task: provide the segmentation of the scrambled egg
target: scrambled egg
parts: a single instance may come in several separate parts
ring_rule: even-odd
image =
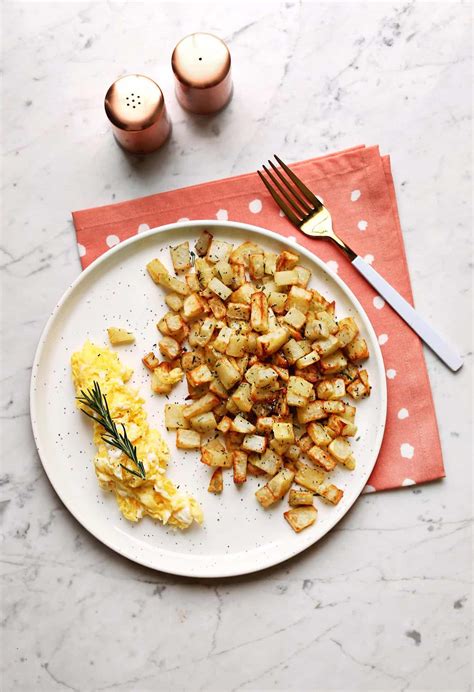
[[[104,428],[94,422],[94,441],[98,450],[94,459],[96,475],[102,489],[113,492],[121,512],[127,520],[136,522],[146,515],[182,529],[189,527],[194,522],[202,523],[202,512],[196,500],[179,492],[165,474],[169,453],[167,445],[157,430],[149,427],[143,401],[136,390],[126,385],[133,371],[122,364],[117,354],[107,348],[98,346],[87,341],[81,350],[73,354],[71,360],[72,373],[77,395],[92,388],[95,380],[100,386],[102,393],[106,395],[111,416],[119,428],[124,424],[129,438],[137,448],[137,457],[144,464],[146,475],[144,480],[126,471],[119,464],[134,468],[133,463],[123,452],[103,441]]]

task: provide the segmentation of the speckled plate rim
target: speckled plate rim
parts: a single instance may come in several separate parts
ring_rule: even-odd
[[[36,447],[45,472],[52,486],[67,509],[84,528],[107,547],[136,563],[155,570],[186,577],[199,578],[221,578],[244,575],[260,571],[281,563],[297,555],[316,543],[328,533],[345,515],[354,504],[364,488],[377,460],[385,430],[387,406],[387,391],[385,371],[381,350],[373,327],[364,309],[352,291],[338,275],[334,272],[317,256],[296,242],[267,229],[242,222],[197,219],[190,221],[173,223],[154,228],[125,240],[99,257],[87,267],[67,289],[53,310],[43,330],[36,351],[33,363],[30,385],[30,417]],[[188,570],[147,559],[117,546],[95,524],[91,525],[86,514],[82,516],[71,508],[55,480],[52,468],[48,468],[48,458],[42,451],[41,437],[37,422],[37,409],[39,402],[34,389],[34,385],[40,365],[43,352],[47,345],[49,335],[56,318],[62,307],[81,283],[118,253],[122,253],[130,246],[148,237],[170,231],[198,227],[205,226],[211,230],[221,228],[234,229],[259,236],[267,237],[291,249],[298,247],[298,252],[317,265],[323,274],[327,274],[336,283],[352,304],[365,329],[371,343],[371,356],[375,360],[380,386],[380,408],[373,447],[371,463],[366,466],[365,473],[357,478],[359,486],[352,500],[345,506],[343,511],[327,521],[323,531],[315,537],[308,533],[308,539],[283,553],[269,556],[264,560],[251,566],[228,564],[228,556],[222,556],[223,562],[220,569],[214,561],[212,570]]]

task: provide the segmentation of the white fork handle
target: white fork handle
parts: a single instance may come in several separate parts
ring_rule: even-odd
[[[415,310],[386,280],[358,255],[351,263],[404,320],[413,330],[438,356],[451,370],[456,371],[462,367],[463,362],[460,356]]]

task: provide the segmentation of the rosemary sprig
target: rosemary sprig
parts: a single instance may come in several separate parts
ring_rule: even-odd
[[[102,426],[108,434],[102,435],[102,439],[107,443],[121,450],[126,456],[130,458],[137,468],[138,472],[122,464],[119,465],[130,473],[142,479],[146,479],[145,469],[143,464],[137,457],[137,450],[128,437],[125,426],[121,424],[123,432],[119,432],[116,424],[112,418],[110,413],[106,395],[102,393],[98,382],[94,381],[92,389],[85,391],[81,389],[81,396],[76,397],[79,402],[85,405],[94,412],[95,416],[84,409],[81,409],[83,413]]]

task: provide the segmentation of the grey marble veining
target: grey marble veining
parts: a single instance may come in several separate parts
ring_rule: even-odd
[[[126,691],[335,690],[469,690],[471,682],[470,626],[472,610],[471,535],[472,523],[470,421],[471,326],[470,181],[470,9],[468,3],[407,3],[226,2],[218,3],[4,3],[3,8],[3,216],[1,248],[3,365],[0,407],[3,432],[0,483],[0,519],[2,523],[2,688],[9,691],[104,690]],[[442,332],[450,333],[465,357],[465,368],[454,377],[430,353],[426,353],[447,469],[447,480],[413,489],[364,496],[329,536],[296,559],[260,574],[222,581],[192,581],[153,572],[120,558],[87,534],[61,505],[44,474],[33,444],[28,415],[28,389],[31,364],[40,332],[55,302],[80,269],[69,211],[252,170],[275,150],[291,161],[364,142],[391,153],[401,218],[417,306]],[[107,85],[125,71],[142,71],[156,77],[164,90],[174,127],[172,139],[160,153],[143,161],[127,157],[114,145],[101,104]],[[175,42],[196,29],[214,32],[229,41],[234,63],[235,98],[224,112],[208,119],[185,115],[174,100],[169,58]]]

